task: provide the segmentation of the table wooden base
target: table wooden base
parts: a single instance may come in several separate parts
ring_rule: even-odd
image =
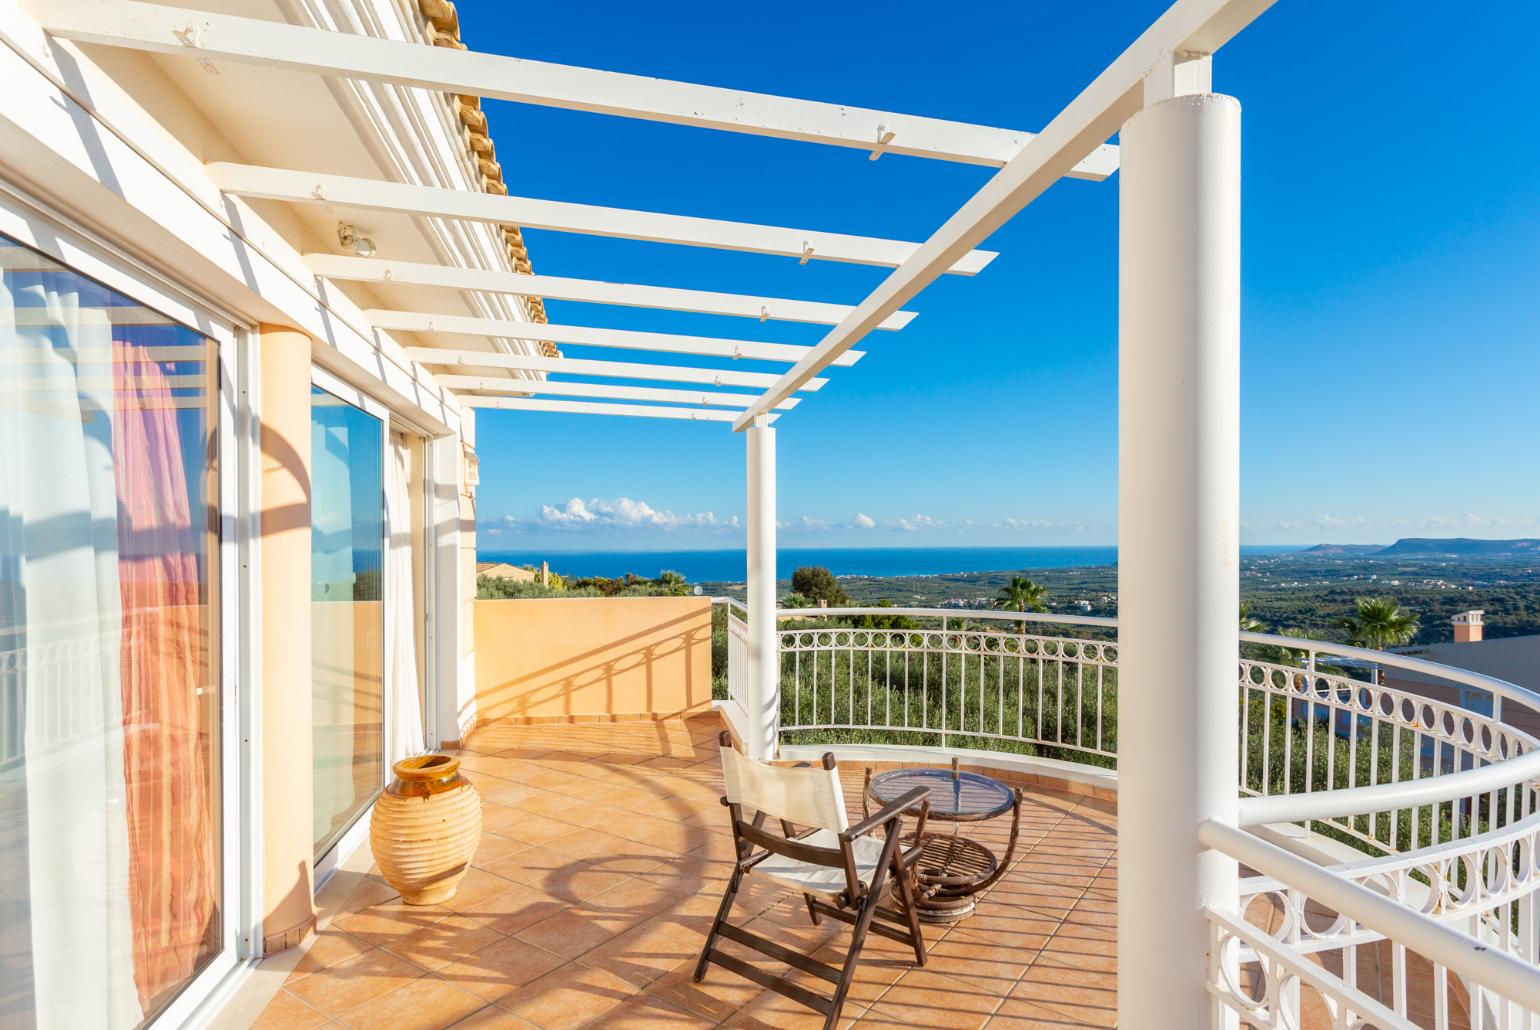
[[[909,788],[916,780],[930,791],[930,799],[921,811],[915,829],[901,839],[906,852],[912,852],[917,842],[921,852],[914,862],[916,885],[915,911],[919,919],[934,923],[953,923],[975,911],[975,896],[992,886],[1010,865],[1018,840],[1022,792],[979,773],[961,771],[959,760],[954,756],[950,776],[943,771],[924,768],[892,770],[874,778],[868,767],[863,794],[863,813],[868,812],[867,800],[873,798],[886,805],[893,799],[885,794]],[[985,821],[1010,812],[1012,820],[1004,855],[997,857],[989,848],[960,833],[963,825]],[[938,832],[925,827],[939,823],[950,824],[951,832]]]
[[[916,909],[920,920],[933,923],[951,923],[966,917],[975,910],[975,896],[983,885],[992,881],[999,866],[997,857],[985,847],[965,837],[951,833],[926,832],[920,840],[921,854],[916,867],[918,886]],[[913,836],[904,841],[905,847],[913,847]]]

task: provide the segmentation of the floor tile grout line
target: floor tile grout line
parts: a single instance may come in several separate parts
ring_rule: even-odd
[[[1064,918],[1059,920],[1054,933],[1049,935],[1048,939],[1050,943],[1064,923],[1068,916],[1086,897],[1093,888],[1095,882],[1106,870],[1116,858],[1118,853],[1115,847],[1106,860],[1098,867],[1096,875],[1092,877],[1092,884],[1087,886],[1076,899],[1075,903],[1066,912]],[[1048,948],[1046,943],[1043,948],[1038,949],[1036,953],[1013,985],[1012,990],[1024,981],[1041,958],[1043,953]]]
[[[596,788],[602,782],[606,790],[653,787],[673,791],[650,798],[661,809],[673,802],[672,815],[657,814],[653,816],[680,827],[686,832],[710,832],[705,811],[688,811],[708,806],[710,797],[720,789],[719,781],[708,768],[712,763],[709,757],[679,765],[680,756],[672,752],[625,762],[602,763],[609,767],[601,775],[571,774],[564,782],[539,786],[489,773],[483,775],[529,791],[528,798],[543,799],[548,795],[571,798],[573,793]],[[593,762],[606,755],[646,755],[646,749],[629,747],[623,738],[594,740],[555,739],[550,729],[540,733],[506,735],[493,750],[483,751],[471,746],[461,750],[496,758],[509,751],[520,750],[531,753],[507,758],[511,763],[524,759],[545,760],[544,767],[559,772],[563,766]],[[1089,847],[1094,826],[1083,827],[1064,845],[1069,854],[1053,855],[1053,840],[1086,802],[1054,796],[1055,803],[1034,814],[1015,862],[1037,853],[1047,866],[1044,876],[1055,877],[1057,865],[1070,867],[1087,856],[1073,854]],[[712,863],[711,852],[720,847],[717,832],[684,852],[615,834],[623,840],[668,853],[644,873],[631,873],[576,904],[602,899],[606,895],[642,884],[661,888],[655,874],[672,863],[688,858],[703,863]],[[1091,881],[1054,900],[1068,904],[1061,914],[1048,920],[1052,926],[1049,941],[1064,928],[1071,914],[1096,888],[1097,880],[1116,859],[1115,847],[1095,865]],[[603,943],[570,958],[549,951],[506,932],[496,930],[556,958],[561,964],[543,976],[575,965],[594,969],[583,960]],[[897,981],[880,986],[872,1000],[864,1004],[851,1020],[863,1019],[892,994]],[[687,957],[644,985],[631,982],[632,997],[647,995],[655,984],[691,961]],[[685,1007],[691,1016],[720,1026],[743,1012],[744,1006],[720,1017]],[[617,939],[665,913],[668,908],[652,910],[605,941]],[[944,927],[932,946],[939,945],[966,930],[966,922]],[[550,814],[538,813],[544,819],[572,826],[573,832],[594,829],[563,820],[564,807]],[[1016,981],[1023,980],[1040,960],[1047,944],[1033,952]],[[984,1021],[994,1019],[1007,998],[1008,990],[981,1016]],[[504,837],[518,849],[509,855],[547,845]],[[680,901],[700,894],[711,877],[703,876],[696,891],[672,892]],[[658,995],[652,997],[670,1010],[682,1008],[677,1001]],[[519,888],[532,886],[489,870],[482,870]],[[689,742],[693,753],[700,753],[709,742],[708,737]],[[567,856],[555,848],[551,854],[581,865],[585,856]],[[773,911],[785,898],[770,901],[761,914]],[[584,1024],[591,1027],[604,1020],[603,1014]],[[669,760],[654,767],[648,763],[662,759]],[[521,800],[503,807],[518,809]],[[660,783],[655,777],[668,777],[669,783]],[[523,736],[537,737],[536,741],[518,739]],[[1105,837],[1107,828],[1102,826],[1098,835]],[[425,970],[424,975],[438,975],[433,970]],[[906,969],[899,974],[899,980],[910,970]],[[759,993],[749,1004],[764,996]],[[1070,807],[1058,807],[1070,800]]]
[[[856,1021],[877,1008],[903,977],[914,969],[923,968],[918,966],[912,966],[908,969],[899,978],[882,988],[878,995],[863,1011]],[[1009,996],[1010,991],[1008,989],[996,1002],[994,1006],[979,1025],[981,1028],[993,1019]],[[955,931],[961,928],[962,919],[945,925],[945,929],[937,939],[936,944],[944,941]],[[1045,834],[1034,842],[1034,846],[1044,840],[1070,813],[1061,811],[1058,817],[1054,819],[1053,824]],[[994,887],[998,886],[999,881],[980,895],[979,899],[981,900],[993,893]],[[1023,857],[1031,852],[1031,847],[1027,851],[1017,856],[1013,856],[1012,863],[1013,867]],[[1002,882],[1011,869],[1007,868],[1001,877]],[[1012,988],[1021,981],[1019,975],[1012,984]],[[1029,970],[1036,958],[1035,954],[1033,960],[1026,965]],[[927,942],[927,957],[931,948],[931,944]],[[1063,924],[1061,919],[1056,925],[1056,929]],[[1051,940],[1052,933],[1048,936]],[[1038,949],[1039,954],[1043,949]]]

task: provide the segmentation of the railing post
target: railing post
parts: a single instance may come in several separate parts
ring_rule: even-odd
[[[941,646],[940,658],[942,667],[941,696],[941,746],[944,750],[947,745],[947,676],[948,654],[948,638],[949,620],[943,616],[942,623]]]
[[[747,547],[748,675],[744,702],[748,719],[747,736],[743,744],[751,757],[768,761],[774,757],[778,742],[780,663],[776,616],[776,483],[775,432],[760,415],[745,433],[747,449]]]
[[[1202,1027],[1227,1024],[1206,993],[1210,939],[1203,910],[1207,905],[1233,913],[1237,902],[1237,862],[1201,845],[1198,826],[1207,819],[1233,825],[1237,817],[1238,749],[1239,313],[1239,105],[1235,99],[1208,92],[1207,57],[1170,56],[1146,79],[1145,106],[1122,127],[1120,167],[1119,420],[1119,664],[1128,683],[1119,694],[1119,766],[1118,957],[1119,1025],[1126,1030]]]

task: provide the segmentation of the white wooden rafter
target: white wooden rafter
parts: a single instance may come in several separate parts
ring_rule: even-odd
[[[764,321],[786,321],[835,325],[854,309],[850,305],[559,277],[320,253],[304,254],[305,263],[312,273],[329,278],[387,285],[395,284],[531,296],[559,300],[744,317]],[[895,311],[876,328],[899,330],[913,319],[915,312]]]
[[[465,407],[591,415],[621,416],[673,420],[730,423],[736,416],[735,411],[717,409],[654,405],[552,400],[539,398],[501,397],[489,397],[473,395],[460,395],[458,399]],[[774,422],[779,416],[770,414],[767,421]]]
[[[798,388],[799,382],[814,376],[942,274],[963,253],[971,250],[1055,183],[1144,105],[1145,77],[1168,55],[1211,55],[1273,4],[1274,0],[1179,0],[1108,66],[1036,136],[863,301],[733,424],[740,432]]]
[[[227,61],[444,91],[457,94],[853,148],[873,154],[898,154],[998,167],[1004,165],[1034,137],[1029,132],[536,61],[466,50],[422,45],[131,0],[26,0],[29,11],[51,35],[81,42],[186,56],[203,61]],[[1074,177],[1101,181],[1117,170],[1117,147],[1103,142],[1067,173]]]
[[[338,175],[228,163],[206,165],[207,175],[225,193],[247,198],[348,207],[472,221],[633,240],[792,257],[888,267],[895,267],[919,247],[916,243],[797,228],[791,228],[433,187]],[[974,276],[998,255],[988,251],[974,251],[964,255],[948,272]]]
[[[505,320],[466,316],[370,309],[363,313],[374,327],[385,330],[438,333],[522,340],[542,340],[561,344],[685,354],[701,356],[794,363],[811,350],[809,346],[663,333]],[[839,366],[854,365],[865,353],[852,350],[841,355],[832,364]]]
[[[434,377],[440,385],[457,390],[473,390],[491,393],[526,395],[541,395],[693,405],[704,407],[732,408],[743,409],[758,395],[580,382],[559,381],[548,379],[517,379],[470,375],[441,374]],[[801,402],[797,397],[781,402],[776,410],[789,410]]]
[[[775,374],[680,366],[662,365],[475,351],[460,351],[436,348],[415,347],[406,349],[406,357],[423,364],[462,367],[498,368],[548,373],[692,383],[715,386],[766,387],[777,381]],[[827,383],[827,379],[811,379],[801,389],[815,392]]]
[[[1014,133],[1014,145],[996,158],[953,152],[944,146],[911,149],[924,132],[915,129],[978,131],[999,141],[1002,131],[920,118],[879,123],[863,142],[851,130],[876,112],[403,43],[124,0],[25,0],[46,30],[64,38],[170,54],[193,50],[198,60],[215,58],[546,105],[863,148],[875,159],[886,151],[1000,166],[1000,170],[929,239],[910,253],[864,301],[853,307],[837,306],[787,300],[743,310],[760,298],[527,275],[515,286],[507,274],[379,262],[329,255],[308,256],[316,274],[368,282],[396,282],[753,317],[819,322],[834,327],[734,421],[733,429],[744,430],[807,384],[873,329],[898,329],[913,316],[899,308],[1063,176],[1103,178],[1115,168],[1115,150],[1104,143],[1143,104],[1209,77],[1208,58],[1272,4],[1273,0],[1178,0],[1038,134]],[[804,318],[808,304],[822,309],[820,317]]]

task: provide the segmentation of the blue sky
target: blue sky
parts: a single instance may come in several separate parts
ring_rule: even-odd
[[[1475,32],[1442,3],[1354,4],[1283,0],[1215,58],[1214,85],[1243,104],[1243,535],[1247,544],[1384,541],[1407,535],[1540,536],[1540,139],[1528,123],[1540,86],[1540,7],[1494,3]],[[867,357],[778,423],[782,545],[1037,545],[1116,541],[1116,176],[1103,183],[1063,181],[985,244],[1002,255],[978,277],[945,276],[908,306],[920,314],[904,332],[872,334]],[[538,59],[1025,129],[1039,129],[1165,7],[1159,3],[991,5],[962,17],[937,18],[935,5],[861,3],[518,5],[462,0],[463,35],[474,48]],[[986,169],[890,155],[874,163],[856,151],[503,103],[487,105],[510,189],[521,195],[917,240],[924,238],[989,177]],[[744,440],[721,425],[488,411],[478,421],[482,549],[686,549],[742,545]],[[881,269],[527,231],[538,273],[854,303],[882,279]],[[820,327],[550,302],[552,321],[814,344]],[[566,347],[568,356],[666,362],[654,354]],[[777,372],[786,366],[741,362],[736,367]]]

